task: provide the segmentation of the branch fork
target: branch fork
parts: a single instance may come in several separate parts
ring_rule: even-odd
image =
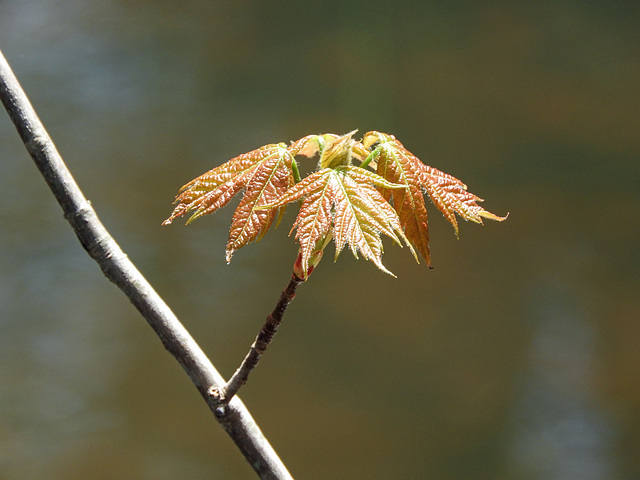
[[[208,389],[208,393],[215,401],[218,405],[218,408],[227,404],[235,396],[238,391],[246,382],[250,373],[257,365],[260,359],[273,339],[282,321],[284,313],[289,305],[295,297],[298,286],[306,281],[294,273],[291,277],[290,281],[286,288],[282,291],[280,298],[274,309],[266,318],[265,322],[262,327],[241,364],[226,384],[220,388],[212,386]]]

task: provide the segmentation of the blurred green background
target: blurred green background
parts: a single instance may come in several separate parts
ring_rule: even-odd
[[[284,1],[0,0],[0,46],[83,190],[112,234],[185,324],[224,376],[234,371],[289,278],[297,247],[287,235],[296,209],[260,243],[241,249],[226,266],[224,251],[232,207],[189,225],[160,226],[180,185],[235,155],[267,143],[292,140],[313,133],[378,130],[394,134],[426,163],[462,179],[491,212],[511,215],[505,223],[461,224],[460,240],[435,208],[429,209],[434,270],[415,264],[409,253],[388,243],[383,263],[398,276],[396,280],[346,252],[333,264],[329,255],[298,293],[275,340],[240,395],[295,478],[302,479],[581,480],[640,479],[640,5],[637,1],[479,2]],[[4,479],[252,479],[256,476],[217,424],[189,380],[127,300],[102,275],[77,242],[4,112],[0,112],[0,477]]]

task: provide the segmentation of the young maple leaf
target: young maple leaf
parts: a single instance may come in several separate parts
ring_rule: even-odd
[[[375,187],[390,189],[403,188],[384,179],[375,173],[355,166],[343,165],[330,168],[325,168],[313,173],[291,188],[276,202],[268,207],[278,208],[304,197],[300,210],[292,229],[297,228],[296,239],[300,246],[302,272],[309,272],[309,258],[323,247],[332,235],[336,245],[336,260],[343,247],[347,244],[357,259],[359,252],[383,271],[392,275],[382,264],[381,259],[383,249],[380,233],[383,233],[399,244],[401,239],[413,250],[410,243],[404,234],[396,213]]]
[[[373,131],[367,133],[361,142],[352,139],[354,131],[342,136],[331,134],[305,136],[287,146],[283,143],[271,144],[234,158],[184,185],[175,200],[178,204],[164,224],[169,224],[176,217],[193,212],[187,223],[203,215],[211,213],[227,204],[235,194],[244,189],[244,195],[234,213],[226,249],[227,263],[234,251],[263,236],[288,203],[302,198],[302,205],[294,226],[301,250],[293,273],[300,272],[305,279],[321,258],[324,247],[333,238],[336,244],[336,258],[347,244],[357,258],[358,252],[385,272],[390,273],[381,263],[382,245],[380,234],[385,234],[400,244],[400,238],[408,245],[416,259],[415,246],[430,267],[427,218],[424,193],[428,193],[432,201],[459,233],[456,214],[467,220],[482,224],[482,217],[500,221],[505,219],[485,210],[477,204],[481,199],[469,192],[460,180],[424,164],[391,135]],[[319,158],[319,170],[300,181],[295,155]],[[361,162],[359,167],[352,166],[353,159]],[[367,166],[375,167],[376,173],[366,170]]]
[[[454,227],[456,235],[458,235],[458,225],[455,213],[467,220],[482,224],[482,217],[499,221],[506,219],[485,210],[476,203],[483,200],[467,190],[467,186],[455,177],[426,165],[410,152],[392,135],[373,131],[364,135],[362,144],[371,151],[370,157],[376,162],[378,175],[395,184],[403,185],[407,188],[390,190],[383,186],[378,187],[383,197],[388,201],[393,197],[393,206],[398,215],[406,236],[424,258],[429,266],[431,266],[426,208],[422,191],[427,192],[434,204]]]
[[[326,168],[345,164],[350,164],[352,157],[362,162],[370,153],[361,143],[352,139],[353,134],[358,130],[355,130],[345,135],[339,136],[335,134],[311,135],[306,136],[294,142],[290,145],[289,150],[295,155],[303,156],[310,158],[319,155],[319,164],[320,168]]]
[[[188,223],[203,215],[211,213],[227,204],[235,194],[244,189],[245,193],[233,216],[226,251],[226,258],[228,263],[234,251],[262,237],[271,225],[277,214],[278,209],[265,209],[260,207],[277,201],[294,183],[294,170],[298,172],[293,157],[296,153],[296,148],[290,149],[283,143],[266,145],[250,152],[238,156],[196,178],[182,187],[176,199],[177,205],[168,219],[162,224],[169,224],[176,218],[188,212],[194,212],[187,222]]]

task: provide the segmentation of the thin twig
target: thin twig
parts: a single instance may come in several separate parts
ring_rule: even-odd
[[[262,354],[263,354],[275,335],[285,312],[289,304],[293,301],[297,287],[305,281],[294,274],[286,288],[282,292],[279,300],[275,308],[267,317],[263,326],[242,363],[227,383],[220,392],[211,391],[212,395],[218,394],[222,402],[228,402],[234,397],[241,386],[245,384],[249,375],[252,370],[258,363]]]
[[[238,396],[226,405],[210,394],[212,388],[223,389],[225,381],[173,313],[133,264],[101,223],[95,211],[80,190],[13,73],[0,50],[0,97],[29,153],[61,206],[65,216],[85,249],[99,265],[105,276],[122,290],[158,335],[164,346],[179,362],[209,406],[218,421],[232,438],[261,479],[276,480],[293,479],[268,442]]]

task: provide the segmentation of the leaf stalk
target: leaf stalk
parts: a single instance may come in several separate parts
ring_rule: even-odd
[[[265,322],[241,364],[226,384],[217,394],[219,401],[226,404],[235,396],[238,391],[246,382],[250,373],[257,365],[260,359],[273,339],[282,321],[285,311],[295,297],[298,286],[306,280],[292,273],[290,281],[282,293],[274,309],[266,318]],[[217,392],[210,392],[215,395]]]

